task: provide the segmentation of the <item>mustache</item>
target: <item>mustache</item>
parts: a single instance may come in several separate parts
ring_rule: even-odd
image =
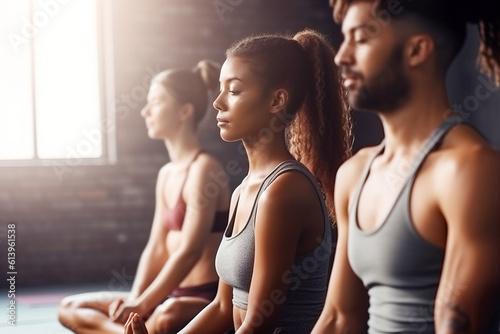
[[[343,64],[340,68],[340,72],[341,76],[346,77],[351,77],[357,79],[363,78],[361,77],[363,76],[359,73],[352,70],[351,68],[344,65]]]

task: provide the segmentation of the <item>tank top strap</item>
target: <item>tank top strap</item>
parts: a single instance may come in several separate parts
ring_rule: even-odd
[[[263,182],[261,187],[257,195],[256,199],[258,199],[264,190],[268,187],[275,181],[277,177],[283,173],[291,170],[295,170],[301,172],[312,182],[318,191],[317,181],[313,179],[308,169],[304,165],[299,162],[295,160],[286,160],[275,167],[275,169],[267,176]]]
[[[288,160],[290,161],[285,161],[277,165],[266,177],[260,186],[256,195],[251,214],[252,218],[254,214],[256,206],[258,202],[263,191],[267,189],[276,178],[281,172],[284,167],[290,162],[293,160]]]
[[[452,117],[443,121],[431,134],[425,142],[420,152],[416,157],[413,162],[407,179],[408,181],[414,178],[420,167],[428,155],[438,147],[442,142],[446,134],[455,126],[463,123],[462,119],[458,117]]]
[[[278,176],[284,172],[291,170],[301,170],[305,167],[297,161],[295,160],[286,160],[281,163],[271,172],[267,178],[266,182],[267,184],[271,184]]]
[[[321,200],[322,209],[327,221],[328,221],[328,212],[324,203],[325,197],[319,186],[317,181],[308,169],[301,163],[295,160],[286,160],[278,165],[264,180],[261,185],[256,196],[254,204],[252,210],[251,215],[252,225],[255,225],[256,206],[262,193],[275,181],[278,176],[285,172],[293,170],[299,172],[307,177],[313,185],[318,195]]]
[[[189,174],[190,168],[193,163],[203,151],[201,148],[195,155],[187,167],[185,175],[181,188],[181,195],[183,190]]]
[[[410,172],[407,178],[407,184],[411,184],[409,181],[413,179],[428,154],[434,150],[442,141],[445,136],[451,128],[463,122],[461,118],[457,117],[450,117],[442,122],[430,135],[425,142],[420,152],[416,157],[411,165]],[[355,212],[357,204],[359,201],[360,194],[364,184],[365,183],[374,160],[385,148],[385,140],[383,140],[377,148],[366,164],[364,169],[361,174],[352,203],[349,209],[352,215]]]
[[[360,177],[356,188],[351,206],[349,208],[350,213],[352,211],[350,210],[355,210],[360,196],[361,191],[370,171],[373,162],[378,155],[382,152],[385,147],[385,140],[381,140],[383,141],[377,146],[375,151],[370,157],[365,165]]]

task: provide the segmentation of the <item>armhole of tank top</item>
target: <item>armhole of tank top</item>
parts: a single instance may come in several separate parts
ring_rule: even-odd
[[[231,211],[231,215],[229,219],[229,222],[223,234],[224,238],[231,238],[234,230],[234,224],[236,213],[238,206],[240,197],[240,193],[238,193],[238,194],[235,205],[232,212]],[[228,236],[227,234],[229,231],[231,235]]]
[[[400,195],[405,195],[407,199],[402,203],[404,210],[405,220],[412,234],[413,234],[424,242],[437,249],[442,250],[442,249],[431,243],[422,236],[417,230],[413,221],[411,211],[411,204],[412,192],[416,178],[421,168],[428,156],[430,154],[440,148],[449,132],[455,127],[464,124],[468,125],[461,121],[455,121],[444,127],[444,132],[439,134],[435,132],[433,136],[429,137],[427,144],[429,144],[435,141],[432,145],[427,145],[422,150],[415,162],[415,165],[412,166],[412,170]],[[441,129],[446,124],[443,122],[436,131]]]
[[[352,201],[349,205],[348,209],[348,213],[349,217],[355,217],[357,225],[357,209],[359,202],[360,195],[366,181],[370,172],[372,165],[377,156],[379,156],[381,152],[385,149],[385,140],[381,140],[383,141],[377,146],[376,150],[369,158],[364,166],[361,174],[359,179],[357,180]]]
[[[301,163],[297,161],[291,161],[288,165],[283,167],[283,169],[276,175],[276,179],[280,175],[287,172],[292,171],[298,172],[308,179],[311,184],[315,190],[316,195],[322,210],[323,216],[323,234],[320,242],[317,247],[313,250],[309,252],[303,254],[299,254],[299,256],[306,256],[311,253],[315,251],[320,245],[329,240],[333,243],[333,239],[331,231],[331,224],[329,219],[328,208],[326,207],[325,196],[320,187],[315,177],[312,173],[306,166]]]

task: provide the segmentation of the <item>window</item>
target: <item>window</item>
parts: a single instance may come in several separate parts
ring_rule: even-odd
[[[0,44],[0,71],[2,78],[0,82],[0,164],[21,164],[50,165],[51,161],[72,160],[100,163],[114,159],[114,128],[107,125],[113,123],[110,112],[105,110],[107,105],[106,92],[112,92],[110,80],[113,76],[104,74],[104,69],[110,66],[103,60],[110,59],[108,50],[104,50],[104,46],[112,44],[104,41],[108,35],[102,23],[107,12],[104,5],[110,1],[84,0],[1,0],[0,5],[0,34],[3,38]]]

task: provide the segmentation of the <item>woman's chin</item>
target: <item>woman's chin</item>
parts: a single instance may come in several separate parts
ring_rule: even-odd
[[[234,142],[239,140],[241,138],[235,138],[235,137],[230,135],[227,131],[221,130],[220,132],[220,136],[223,141],[228,142]]]
[[[160,135],[151,130],[149,130],[148,133],[148,137],[153,140],[157,140],[164,139]]]

